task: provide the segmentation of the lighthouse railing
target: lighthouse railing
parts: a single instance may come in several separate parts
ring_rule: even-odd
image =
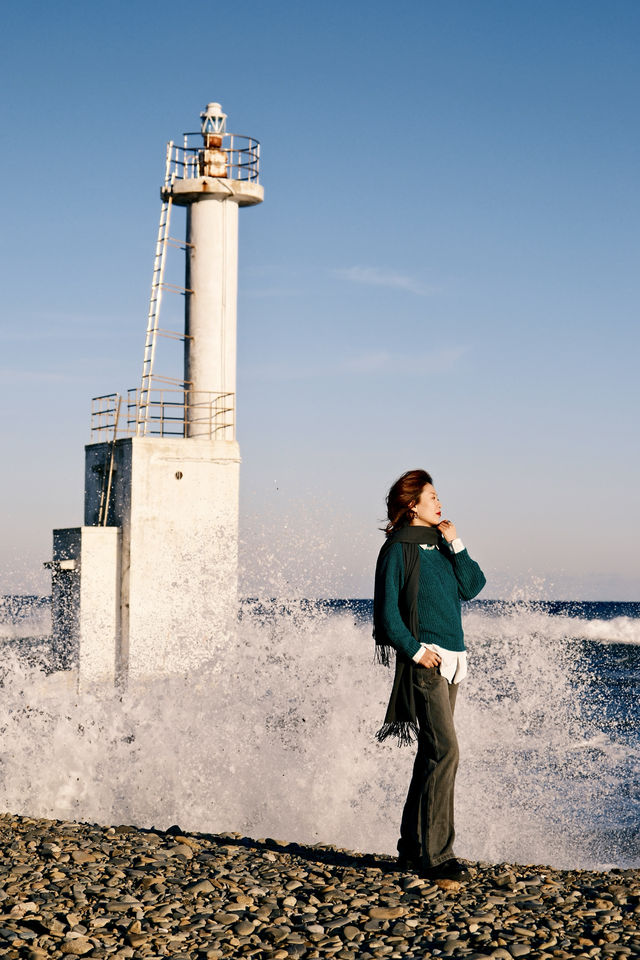
[[[226,156],[226,171],[223,179],[228,179],[258,183],[259,177],[260,142],[247,136],[235,134],[225,134],[222,138],[222,145],[220,149]],[[184,145],[168,142],[165,175],[165,188],[175,179],[196,179],[203,176],[205,150],[201,134],[189,133],[184,136]],[[195,137],[200,138],[196,144],[192,142]]]
[[[91,436],[102,441],[114,439],[118,434],[121,423],[121,397],[119,393],[109,394],[92,398],[91,405]]]
[[[148,391],[142,408],[141,388],[129,388],[126,404],[119,403],[120,395],[116,393],[93,398],[91,416],[91,442],[104,442],[131,436],[174,437],[196,436],[201,439],[233,439],[235,432],[235,393],[229,393],[204,391],[190,392],[186,383],[184,388],[168,387],[157,387]],[[126,407],[126,416],[119,412]]]

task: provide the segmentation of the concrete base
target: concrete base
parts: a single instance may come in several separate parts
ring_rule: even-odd
[[[115,443],[111,499],[107,518],[110,525],[121,527],[121,622],[118,669],[124,681],[154,675],[190,672],[212,657],[227,638],[237,615],[237,562],[239,474],[239,450],[236,441],[149,437],[121,439]],[[105,443],[86,446],[85,503],[85,524],[97,523],[103,478],[109,462],[112,445]]]
[[[120,641],[120,529],[113,527],[80,527],[53,531],[52,595],[54,636],[58,642],[58,650],[63,644],[71,662],[79,665],[80,687],[106,683],[112,685],[116,682],[119,667]]]

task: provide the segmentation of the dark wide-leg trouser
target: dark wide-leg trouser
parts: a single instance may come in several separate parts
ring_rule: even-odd
[[[453,719],[457,688],[440,675],[437,668],[418,667],[414,668],[414,695],[419,731],[417,753],[414,764],[412,777],[403,813],[398,848],[400,855],[420,862],[426,867],[434,866],[453,857],[454,827],[454,786],[459,754]]]

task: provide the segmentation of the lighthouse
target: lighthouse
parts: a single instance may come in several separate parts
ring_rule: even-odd
[[[237,615],[237,556],[240,453],[236,437],[236,347],[239,208],[260,204],[264,195],[259,179],[260,144],[252,138],[226,132],[226,116],[219,103],[210,102],[200,116],[200,130],[168,144],[140,383],[125,395],[118,392],[92,400],[92,442],[85,447],[85,506],[83,527],[54,530],[52,570],[53,633],[56,647],[66,649],[70,664],[77,665],[80,688],[107,683],[123,684],[153,676],[190,672],[213,657],[232,629]],[[168,250],[178,246],[184,253],[184,328],[172,331],[163,327],[161,309],[164,294],[177,288],[164,279]],[[161,338],[183,341],[183,369],[156,369]],[[172,208],[186,207],[186,234],[182,240],[171,237]]]

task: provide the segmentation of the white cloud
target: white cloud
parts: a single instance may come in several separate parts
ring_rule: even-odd
[[[355,283],[376,286],[381,286],[404,290],[419,295],[424,296],[436,292],[436,288],[425,284],[407,274],[382,268],[374,267],[354,266],[335,270],[335,274]]]
[[[305,296],[306,292],[302,289],[294,289],[282,286],[281,287],[259,288],[252,290],[248,289],[240,293],[240,297],[255,298],[286,297]]]
[[[400,373],[404,372],[409,374],[422,373],[428,374],[448,372],[455,368],[458,361],[469,349],[465,346],[455,346],[429,352],[408,354],[402,353],[380,352],[365,353],[343,359],[339,366],[339,371],[365,375],[377,372]]]
[[[82,341],[112,340],[114,330],[126,326],[126,321],[113,315],[67,314],[55,311],[38,311],[25,318],[23,327],[13,326],[0,329],[0,343],[39,343],[52,340],[77,342]],[[143,316],[138,324],[143,333],[145,320]]]
[[[27,383],[25,382],[38,383],[82,382],[86,377],[70,376],[62,372],[52,371],[41,371],[22,369],[4,368],[0,368],[0,380],[6,383]]]
[[[277,363],[245,364],[240,377],[273,381],[307,380],[337,375],[366,376],[379,373],[422,374],[429,376],[436,374],[450,373],[456,366],[458,361],[468,350],[468,346],[453,346],[434,351],[421,353],[394,353],[386,351],[371,351],[345,357],[305,364],[285,365]]]
[[[372,373],[386,369],[389,363],[390,355],[386,352],[373,352],[371,353],[365,353],[344,359],[339,365],[338,369],[352,373],[358,373],[365,374]]]

